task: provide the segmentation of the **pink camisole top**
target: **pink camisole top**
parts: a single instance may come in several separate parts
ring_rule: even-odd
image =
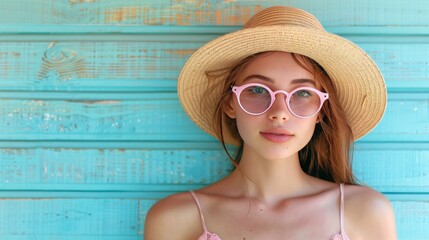
[[[340,233],[338,233],[331,237],[329,240],[350,240],[346,233],[344,229],[344,189],[343,184],[340,184]],[[190,191],[194,200],[195,201],[199,211],[202,224],[204,232],[202,234],[197,240],[222,240],[219,236],[214,233],[209,232],[206,226],[205,220],[203,214],[201,206],[198,199],[196,195],[193,191]]]

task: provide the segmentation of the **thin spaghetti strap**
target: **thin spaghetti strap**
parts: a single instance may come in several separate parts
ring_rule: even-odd
[[[190,191],[191,194],[197,206],[199,211],[202,224],[204,231],[205,232],[207,232],[207,229],[204,217],[202,211],[200,203],[196,195],[193,191]]]
[[[340,224],[341,234],[345,233],[344,226],[344,185],[342,182],[340,185]]]

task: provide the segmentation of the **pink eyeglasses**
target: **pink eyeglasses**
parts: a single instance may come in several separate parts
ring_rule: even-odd
[[[240,107],[247,113],[251,115],[260,115],[268,111],[274,103],[276,94],[281,93],[287,96],[286,97],[285,101],[290,112],[295,116],[301,118],[310,118],[319,112],[323,104],[329,97],[328,93],[324,93],[314,88],[308,87],[302,87],[295,89],[289,93],[283,90],[278,90],[273,92],[270,88],[262,84],[256,83],[251,83],[240,86],[232,86],[232,90],[237,97]]]

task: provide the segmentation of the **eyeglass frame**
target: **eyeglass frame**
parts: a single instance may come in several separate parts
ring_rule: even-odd
[[[286,96],[285,102],[289,111],[295,116],[303,119],[310,118],[316,115],[320,111],[322,107],[324,102],[329,98],[329,93],[322,92],[315,88],[311,87],[301,87],[294,89],[290,92],[282,90],[278,90],[274,91],[266,85],[258,83],[250,83],[239,86],[231,85],[232,91],[236,96],[241,109],[250,115],[256,116],[261,115],[267,112],[273,105],[276,99],[276,94],[281,93]],[[262,87],[270,93],[271,101],[269,105],[263,112],[259,113],[252,113],[246,110],[242,105],[240,99],[241,92],[245,89],[251,86],[255,86]],[[290,103],[290,99],[293,94],[300,90],[309,90],[315,92],[319,97],[320,101],[320,105],[316,112],[309,116],[300,116],[295,113],[291,110]]]

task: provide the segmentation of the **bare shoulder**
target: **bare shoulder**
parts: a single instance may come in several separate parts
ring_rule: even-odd
[[[395,220],[393,208],[389,200],[382,194],[368,187],[348,185],[345,188],[345,221],[346,219],[345,227],[351,238],[352,239],[381,239],[392,240],[397,239],[396,233]]]
[[[385,196],[378,192],[368,187],[351,185],[345,185],[345,202],[350,206],[358,207],[362,210],[368,209],[366,210],[372,210],[367,212],[369,213],[376,211],[387,211],[391,209],[391,205],[389,200]]]
[[[180,193],[169,196],[159,201],[151,207],[146,217],[144,232],[144,239],[148,240],[193,239],[193,238],[197,239],[199,234],[201,234],[201,226],[198,209],[194,200],[189,192]]]

